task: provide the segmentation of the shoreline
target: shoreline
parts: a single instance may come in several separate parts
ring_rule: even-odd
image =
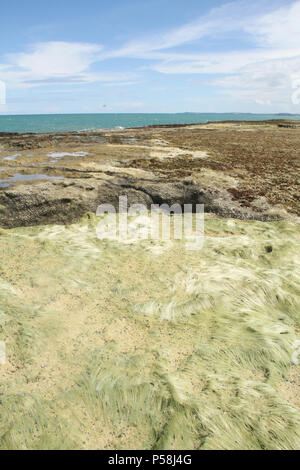
[[[293,120],[296,123],[300,122],[300,115],[269,114],[241,113],[162,113],[158,114],[152,113],[128,113],[84,114],[79,113],[75,114],[44,114],[40,115],[36,114],[32,115],[0,115],[0,125],[2,116],[2,122],[9,121],[8,127],[11,127],[11,121],[15,120],[20,121],[18,127],[10,131],[0,126],[0,133],[37,134],[45,134],[64,132],[90,132],[104,130],[110,130],[135,129],[156,126],[175,126],[179,127],[183,126],[230,122],[258,122],[256,123],[265,122]],[[91,121],[91,117],[98,117],[103,120],[103,126],[94,124],[98,120]],[[161,116],[174,116],[174,118],[166,121],[162,120],[159,122]],[[190,115],[190,119],[186,118],[181,122],[177,122],[176,118]],[[68,120],[77,120],[77,125],[71,122],[63,124],[63,119]],[[84,119],[83,127],[78,128],[79,123],[78,119]],[[39,127],[42,123],[42,130],[35,131],[34,129]],[[145,117],[151,117],[150,122],[145,122]],[[211,120],[210,116],[216,116],[217,120]],[[136,121],[135,125],[130,124],[130,120]],[[243,119],[243,116],[249,116],[251,119]],[[111,120],[111,125],[104,126]],[[120,122],[116,119],[120,115]],[[193,120],[197,116],[198,121]],[[30,120],[36,121],[30,123],[28,128]],[[23,126],[27,130],[22,130]],[[53,130],[56,126],[57,130]]]

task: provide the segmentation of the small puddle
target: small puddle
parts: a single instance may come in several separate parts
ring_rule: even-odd
[[[3,158],[3,160],[10,161],[16,160],[17,158],[21,156],[21,154],[13,154],[15,155],[8,156]]]
[[[62,176],[50,176],[43,174],[35,174],[29,175],[15,174],[15,175],[6,179],[0,179],[0,188],[5,188],[9,187],[18,182],[23,181],[46,180],[60,180],[65,178]]]
[[[127,142],[137,142],[137,138],[133,137],[129,137],[122,139]]]
[[[51,152],[46,155],[52,159],[51,162],[55,162],[63,158],[68,156],[73,157],[84,157],[89,154],[86,152],[80,151],[82,152],[76,152],[72,153],[66,152]]]

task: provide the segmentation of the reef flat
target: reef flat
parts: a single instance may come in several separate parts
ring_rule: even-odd
[[[154,126],[146,128],[53,134],[0,134],[0,227],[12,227],[54,223],[73,223],[88,211],[94,212],[100,203],[116,203],[120,195],[127,195],[129,203],[142,202],[149,207],[153,203],[204,203],[206,211],[226,217],[245,219],[269,220],[290,214],[294,216],[300,216],[299,180],[300,124],[296,121],[247,122],[216,123],[186,126]]]
[[[300,300],[299,179],[297,172],[300,144],[300,129],[290,121],[266,123],[226,123],[176,127],[172,126],[58,135],[1,135],[0,182],[0,342],[6,348],[0,364],[0,449],[300,449]],[[187,250],[184,239],[139,239],[136,228],[142,229],[146,221],[143,215],[134,215],[129,239],[99,238],[98,231],[107,218],[94,215],[97,205],[104,202],[114,203],[124,193],[130,202],[182,204],[204,202],[206,206],[204,244],[201,250]]]

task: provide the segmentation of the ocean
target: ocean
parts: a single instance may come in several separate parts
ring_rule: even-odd
[[[107,113],[105,114],[54,114],[32,115],[0,115],[0,132],[29,133],[39,133],[77,131],[83,131],[101,129],[107,129],[133,127],[141,127],[149,125],[168,124],[188,124],[203,123],[209,121],[240,120],[254,121],[258,120],[281,119],[290,118],[300,120],[300,115],[268,114],[208,113],[203,113],[151,114],[146,113],[114,114]]]

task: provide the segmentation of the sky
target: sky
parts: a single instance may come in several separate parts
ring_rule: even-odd
[[[300,0],[237,0],[229,2],[225,0],[52,0],[48,2],[31,0],[2,1],[0,7],[0,114],[88,113],[151,112],[205,112],[300,113]]]

